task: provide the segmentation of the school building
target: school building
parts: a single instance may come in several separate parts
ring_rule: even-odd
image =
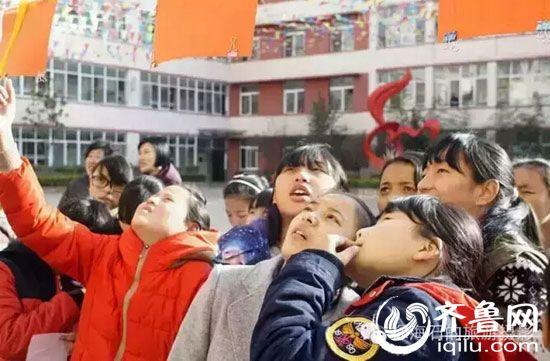
[[[399,78],[407,67],[412,69],[413,80],[402,94],[388,104],[387,120],[397,120],[413,116],[439,119],[445,130],[472,130],[503,143],[512,151],[522,142],[521,135],[514,131],[514,125],[528,118],[544,123],[537,140],[544,153],[550,155],[550,36],[533,33],[468,40],[449,45],[437,43],[437,1],[377,1],[376,9],[368,6],[373,2],[350,0],[260,1],[257,15],[253,57],[246,59],[189,59],[169,62],[151,70],[150,62],[154,1],[119,2],[97,1],[63,1],[59,2],[52,34],[49,69],[43,78],[15,78],[19,100],[16,134],[21,151],[36,164],[55,168],[81,166],[86,146],[96,139],[111,140],[133,163],[137,163],[137,144],[146,135],[164,135],[171,144],[174,162],[184,174],[199,174],[209,181],[222,181],[238,171],[272,173],[284,150],[309,136],[313,104],[322,98],[339,114],[331,140],[348,171],[358,173],[367,166],[361,149],[362,137],[377,125],[368,112],[367,97],[379,85]],[[65,101],[64,116],[48,121],[39,99],[31,95],[41,90]]]

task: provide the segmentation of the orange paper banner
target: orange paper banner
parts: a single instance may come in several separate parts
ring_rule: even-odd
[[[153,63],[158,64],[173,59],[188,57],[224,57],[247,56],[251,55],[257,5],[257,0],[158,0],[154,37]]]
[[[19,75],[30,76],[36,76],[45,72],[47,65],[49,40],[53,17],[57,1],[55,0],[43,0],[41,1],[23,1],[19,8],[7,10],[3,16],[2,33],[2,37],[0,45],[0,54],[2,60],[0,67],[4,66],[4,69],[0,69],[1,75],[15,76]]]
[[[458,40],[484,36],[518,33],[535,32],[538,21],[550,20],[550,0],[439,0],[438,36],[439,42],[443,41],[445,34],[456,31]]]

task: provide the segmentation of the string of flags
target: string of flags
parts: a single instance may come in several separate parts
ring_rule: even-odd
[[[444,44],[479,36],[523,32],[550,33],[550,0],[530,0],[528,5],[522,0],[511,0],[506,8],[498,5],[500,0],[439,0],[439,8],[421,3],[405,1],[396,5],[386,6],[383,0],[305,0],[317,6],[336,5],[341,13],[324,16],[306,17],[295,15],[289,5],[289,11],[268,24],[255,25],[257,0],[229,0],[222,2],[214,0],[157,0],[157,11],[143,8],[141,0],[0,0],[1,8],[16,11],[20,4],[27,3],[33,7],[40,3],[55,3],[50,25],[54,24],[52,31],[56,34],[71,34],[90,41],[67,42],[59,41],[59,36],[54,36],[47,46],[46,56],[61,53],[72,59],[79,60],[98,50],[97,41],[103,44],[102,52],[120,60],[121,55],[135,63],[138,51],[144,52],[153,64],[180,57],[242,57],[252,54],[253,37],[259,40],[263,51],[279,52],[284,45],[283,40],[289,32],[306,31],[312,36],[306,36],[304,46],[312,46],[319,36],[324,36],[346,29],[353,29],[354,35],[367,39],[370,13],[375,12],[386,37],[398,37],[405,33],[412,38],[422,37],[424,31],[423,24],[438,16],[438,40]],[[5,54],[9,34],[13,33],[6,27],[10,22],[4,21],[0,55]],[[19,42],[25,43],[25,31],[32,16],[23,19],[21,38],[16,43],[14,52],[18,54]],[[509,13],[522,14],[510,18]],[[9,10],[4,15],[4,20],[10,14]],[[45,34],[49,35],[50,29],[45,29]],[[32,49],[37,50],[34,43]]]

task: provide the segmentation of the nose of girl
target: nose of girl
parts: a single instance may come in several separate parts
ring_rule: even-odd
[[[302,169],[301,169],[297,171],[296,170],[295,181],[301,183],[305,183],[309,182],[310,178],[308,173],[306,170]]]
[[[317,223],[317,218],[313,212],[307,212],[304,216],[303,220],[307,222],[312,225],[316,225]]]
[[[419,193],[427,193],[431,188],[431,181],[427,175],[425,175],[420,181],[417,186]]]

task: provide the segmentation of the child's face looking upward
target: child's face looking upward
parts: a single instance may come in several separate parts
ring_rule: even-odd
[[[335,235],[352,240],[354,239],[357,228],[356,206],[355,201],[350,198],[340,194],[327,194],[316,201],[309,203],[291,222],[281,250],[283,258],[287,259],[298,252],[308,249],[316,249],[325,250],[331,248],[326,245],[330,242],[328,235]]]
[[[286,167],[277,177],[275,181],[273,202],[276,204],[280,212],[283,217],[294,217],[303,210],[306,205],[312,201],[317,200],[318,197],[336,186],[336,182],[333,177],[319,169],[310,169],[304,166],[299,167]]]
[[[398,276],[424,277],[437,267],[442,243],[439,239],[431,240],[422,236],[419,231],[419,225],[411,220],[405,213],[399,212],[383,213],[376,225],[358,230],[356,242],[362,245],[358,254],[346,268],[346,273],[363,287],[367,288],[378,278],[383,275]]]
[[[400,197],[413,195],[417,193],[417,190],[414,177],[415,177],[415,169],[412,164],[403,162],[396,162],[387,166],[382,174],[378,191],[378,207],[380,212],[383,212],[389,202]]]
[[[186,219],[187,219],[191,194],[183,188],[178,186],[169,186],[158,193],[152,196],[145,202],[138,206],[134,215],[131,225],[134,230],[146,243],[153,243],[159,240],[187,231]]]

